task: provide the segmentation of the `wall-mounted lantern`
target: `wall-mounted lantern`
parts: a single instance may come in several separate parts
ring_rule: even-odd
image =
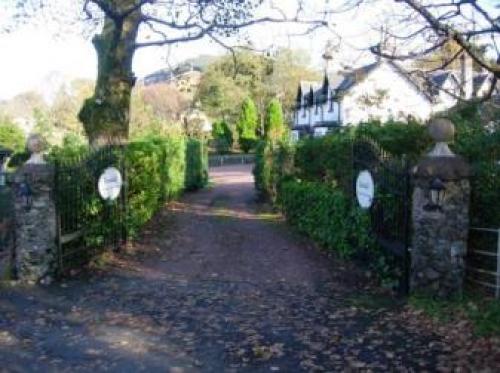
[[[428,211],[442,211],[446,187],[444,183],[440,178],[437,177],[432,179],[429,185],[429,200],[428,204],[423,207]]]

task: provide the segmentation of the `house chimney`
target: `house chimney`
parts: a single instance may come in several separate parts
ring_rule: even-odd
[[[468,54],[464,52],[460,57],[460,76],[461,92],[462,98],[466,99],[470,99],[473,94],[473,72],[472,59]]]

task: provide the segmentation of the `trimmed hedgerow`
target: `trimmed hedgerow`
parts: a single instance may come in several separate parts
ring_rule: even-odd
[[[196,139],[190,139],[187,141],[186,156],[186,163],[185,186],[186,190],[195,190],[204,187],[208,181],[208,150],[203,141]]]
[[[128,194],[129,215],[128,220],[128,228],[131,235],[136,234],[140,227],[149,220],[164,202],[177,198],[185,190],[192,190],[203,188],[208,181],[208,159],[205,145],[202,140],[194,139],[186,139],[182,137],[150,137],[140,141],[130,143],[127,149],[127,168],[129,185]]]
[[[419,122],[415,121],[402,122],[398,121],[390,121],[383,123],[375,120],[370,122],[362,123],[355,129],[355,136],[366,136],[376,141],[380,146],[384,150],[393,156],[400,157],[404,155],[412,162],[416,162],[432,145],[432,140],[430,137],[426,126]]]
[[[279,195],[279,203],[288,221],[301,232],[306,234],[325,247],[336,252],[342,257],[348,257],[354,255],[358,250],[369,249],[371,242],[369,234],[370,230],[370,218],[368,214],[354,206],[344,192],[336,188],[317,182],[290,181],[283,182]]]
[[[500,109],[494,105],[486,103],[482,105],[474,104],[462,104],[447,114],[456,125],[456,139],[452,146],[453,150],[468,160],[472,167],[473,173],[471,180],[471,198],[470,211],[471,225],[477,227],[500,228],[500,209],[492,207],[500,205]]]
[[[126,227],[129,236],[133,237],[137,235],[140,229],[156,212],[167,201],[177,198],[186,189],[193,190],[205,186],[208,178],[208,167],[205,147],[201,140],[193,139],[186,140],[183,136],[164,137],[158,136],[148,136],[128,144],[124,151],[127,180],[126,190],[127,206]],[[80,144],[65,143],[60,147],[54,147],[48,157],[49,161],[77,165],[80,159],[90,155],[89,148]],[[104,206],[97,195],[80,205],[82,216],[98,216]],[[98,228],[94,237],[93,233],[88,233],[87,241],[93,243],[99,243],[102,227]],[[93,176],[89,175],[90,180],[81,180],[81,184],[87,183],[91,185]],[[111,227],[120,222],[108,221],[106,224]],[[87,175],[82,170],[82,177]],[[88,232],[93,232],[91,227]]]
[[[256,190],[262,199],[268,199],[275,202],[278,197],[278,189],[280,184],[283,180],[292,176],[294,172],[293,157],[295,149],[290,143],[285,141],[275,142],[271,140],[261,140],[258,144],[256,150],[254,171],[253,169]]]
[[[329,185],[337,186],[347,193],[351,193],[352,179],[352,144],[353,136],[350,131],[341,131],[319,138],[308,138],[298,143],[294,158],[297,177],[304,180],[323,182]]]

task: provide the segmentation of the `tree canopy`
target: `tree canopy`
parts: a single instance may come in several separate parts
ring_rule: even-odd
[[[315,79],[319,77],[319,73],[308,66],[309,62],[305,52],[298,50],[281,49],[273,56],[269,56],[259,53],[247,51],[237,52],[234,56],[229,54],[217,60],[210,64],[203,76],[196,96],[201,102],[205,111],[214,118],[222,118],[232,123],[238,121],[239,109],[246,97],[250,97],[254,102],[259,112],[264,113],[269,102],[275,97],[280,97],[284,104],[287,114],[292,112],[295,100],[297,87],[300,80],[305,79]],[[259,125],[263,125],[264,117],[259,118]]]
[[[23,131],[8,117],[4,116],[0,116],[0,146],[11,150],[16,152],[20,152],[24,150],[25,144],[25,137]]]
[[[87,99],[79,113],[79,117],[91,142],[98,145],[104,142],[118,142],[127,139],[129,131],[131,95],[136,79],[132,70],[132,61],[136,50],[146,47],[169,45],[201,39],[206,37],[219,44],[225,46],[224,38],[235,36],[240,30],[259,23],[300,23],[313,27],[326,26],[327,13],[316,13],[313,20],[305,15],[302,1],[297,0],[295,10],[292,15],[278,8],[273,2],[263,16],[259,10],[265,2],[261,0],[226,0],[186,1],[134,0],[79,0],[69,3],[53,0],[27,0],[7,2],[7,12],[11,14],[13,21],[1,28],[8,32],[23,22],[41,15],[64,16],[66,7],[75,15],[75,9],[82,10],[78,24],[86,23],[89,34],[94,34],[92,41],[97,53],[98,69],[96,85],[93,96]]]
[[[489,99],[500,78],[500,18],[499,5],[494,6],[490,1],[473,0],[469,1],[459,0],[432,1],[426,0],[394,0],[400,7],[394,7],[394,13],[391,24],[384,25],[385,31],[385,40],[372,48],[372,52],[386,58],[403,61],[410,60],[424,59],[450,47],[454,48],[453,53],[445,54],[441,62],[435,68],[444,69],[449,67],[465,54],[469,56],[478,68],[490,73],[491,77],[490,92],[482,99]]]

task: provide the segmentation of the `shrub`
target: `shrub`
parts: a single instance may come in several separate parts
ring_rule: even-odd
[[[23,131],[12,121],[6,117],[0,117],[0,146],[7,148],[15,152],[22,152],[24,149],[26,140]]]
[[[393,156],[400,157],[404,155],[412,162],[416,162],[432,144],[432,140],[429,135],[426,126],[419,122],[415,121],[402,122],[396,121],[390,121],[383,123],[376,121],[371,121],[359,125],[356,129],[356,136],[366,136],[374,140],[386,151]]]
[[[351,193],[352,179],[352,136],[350,132],[347,131],[343,132],[336,132],[320,138],[307,138],[299,142],[295,155],[295,164],[297,172],[297,177],[304,180],[324,182],[328,184],[341,187],[347,193]]]
[[[165,179],[166,171],[162,164],[165,160],[165,149],[159,144],[152,141],[138,141],[133,143],[129,144],[126,155],[128,186],[127,195],[129,213],[127,219],[127,229],[129,234],[133,236],[137,234],[139,228],[151,218],[163,199],[165,194],[165,190],[162,186],[162,183]]]
[[[498,228],[500,223],[500,210],[491,206],[500,206],[500,119],[500,110],[493,105],[463,104],[450,111],[448,115],[455,124],[456,128],[456,139],[452,147],[454,151],[468,160],[472,167],[473,173],[471,180],[471,200],[470,209],[471,225],[478,227],[485,227]]]
[[[265,135],[266,139],[277,141],[278,140],[282,140],[285,136],[287,131],[287,127],[285,125],[281,103],[276,99],[272,99],[267,108],[265,123]]]
[[[267,198],[269,193],[269,189],[271,177],[272,157],[272,146],[270,142],[263,140],[258,142],[256,148],[255,165],[253,170],[255,185],[255,187],[261,198]]]
[[[187,143],[186,156],[186,164],[185,187],[188,190],[193,190],[203,188],[208,183],[208,156],[207,149],[203,141],[198,139],[189,139]]]
[[[258,116],[257,109],[252,99],[248,98],[243,101],[239,119],[237,123],[236,128],[238,132],[238,139],[240,147],[246,154],[255,146],[257,138],[257,134],[256,134],[258,123]]]
[[[294,148],[290,143],[282,141],[277,143],[267,140],[261,140],[256,149],[255,165],[253,170],[256,189],[261,198],[270,200],[274,203],[278,196],[278,189],[281,182],[285,179],[293,174],[293,160]]]
[[[214,122],[212,128],[212,137],[215,144],[216,149],[218,153],[225,153],[230,151],[233,145],[233,135],[229,126],[226,121],[220,121],[218,122]]]
[[[350,199],[340,190],[318,182],[302,182],[290,180],[283,183],[281,187],[279,201],[287,220],[301,232],[306,234],[325,247],[336,252],[343,257],[352,256],[358,250],[368,248],[370,243],[369,233],[370,229],[369,216],[365,213],[352,205]]]
[[[164,203],[177,197],[186,189],[196,189],[204,186],[207,180],[207,162],[206,149],[200,140],[191,139],[187,141],[183,136],[164,137],[156,136],[148,136],[129,143],[124,151],[127,180],[126,191],[128,204],[126,220],[126,229],[130,237],[136,236],[140,229],[156,212]],[[106,226],[102,226],[103,222],[94,218],[101,215],[102,208],[107,208],[96,195],[77,206],[67,206],[67,208],[77,208],[81,209],[80,215],[91,224],[85,239],[89,245],[98,245],[102,240],[103,232],[121,222],[111,220],[106,221]],[[50,152],[49,161],[76,164],[81,157],[85,155],[92,158],[87,147],[77,142],[67,140],[61,147],[53,147]],[[81,172],[72,173],[72,178],[67,181],[74,185],[74,177],[78,178],[79,188],[85,188],[94,189],[95,177],[81,167]],[[80,170],[80,166],[75,169]]]
[[[56,145],[51,147],[47,156],[49,161],[53,161],[58,160],[59,162],[75,160],[89,152],[88,146],[84,140],[78,136],[71,134],[64,137],[62,144],[61,146]]]

